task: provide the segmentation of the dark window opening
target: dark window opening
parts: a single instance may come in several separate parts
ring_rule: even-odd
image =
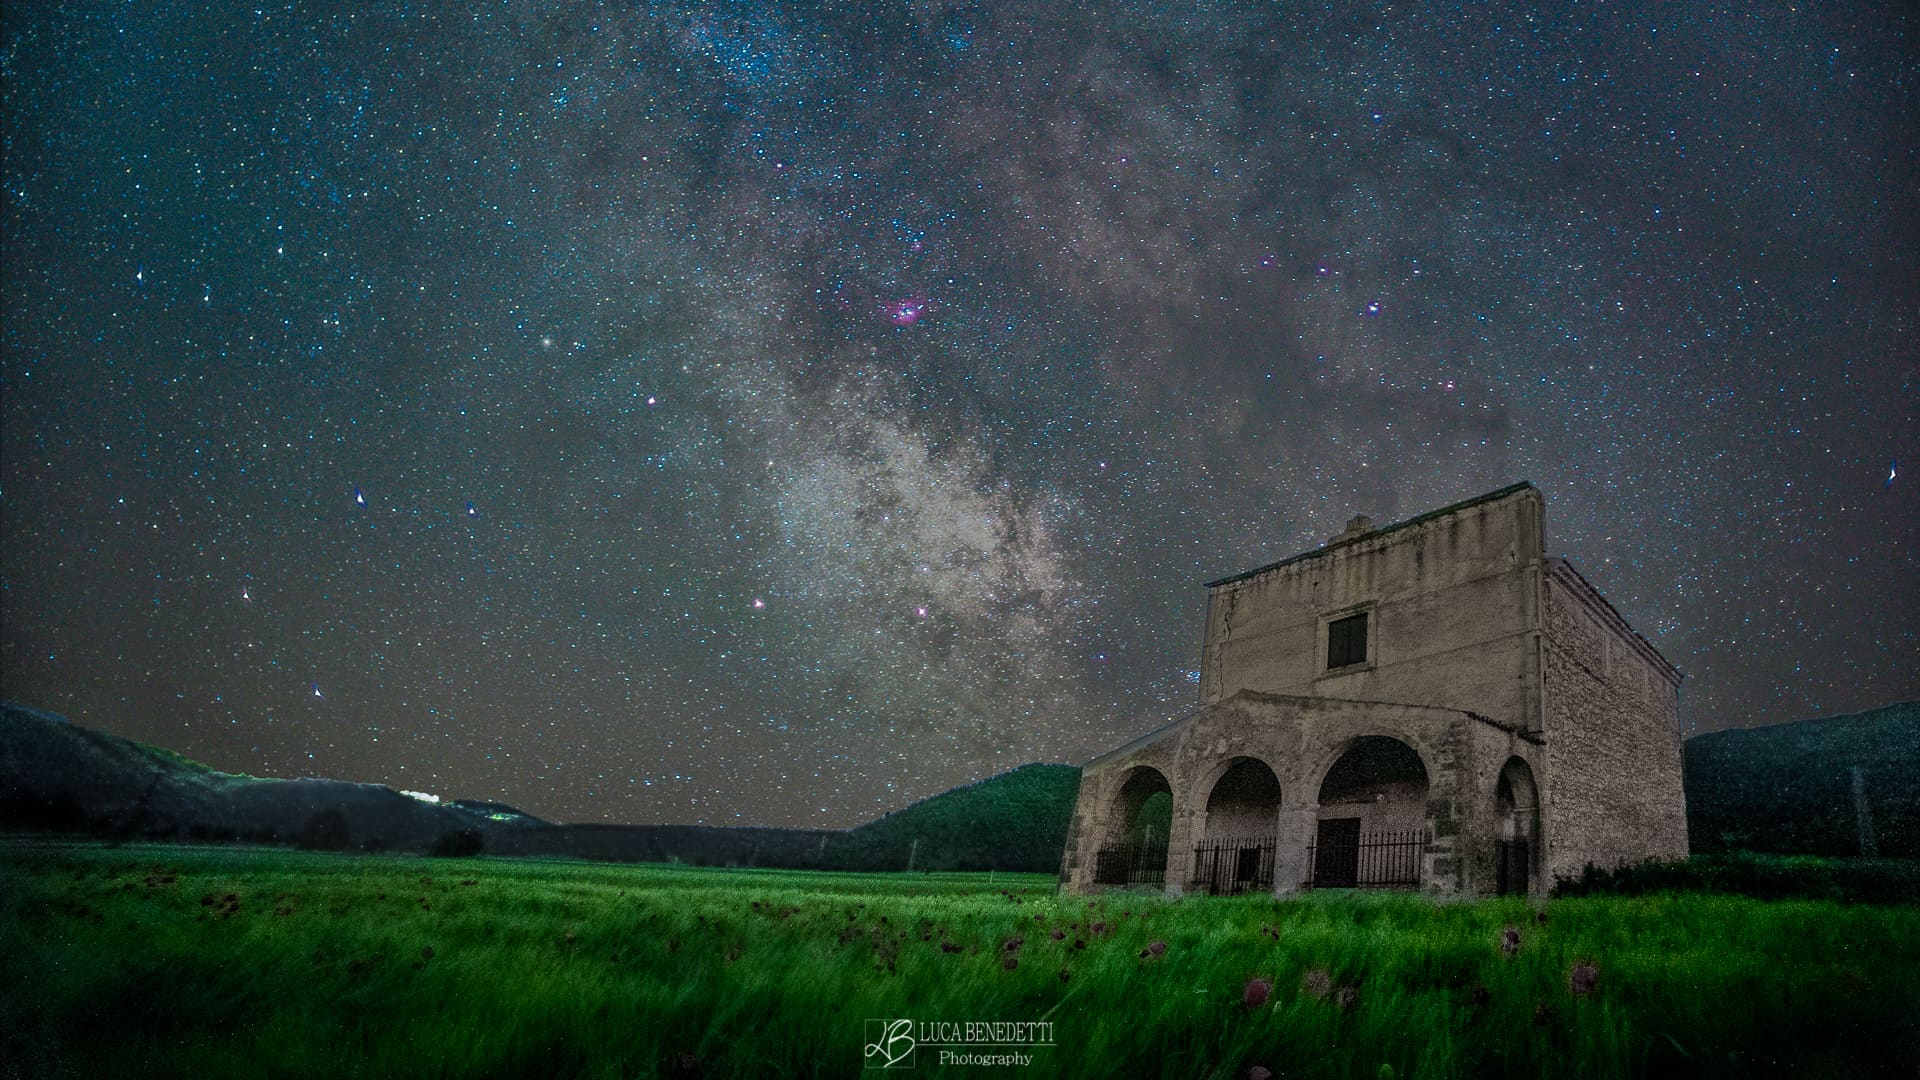
[[[1367,632],[1368,614],[1364,612],[1329,622],[1328,629],[1328,668],[1332,669],[1366,662],[1367,656]]]

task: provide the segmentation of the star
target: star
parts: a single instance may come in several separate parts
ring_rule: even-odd
[[[909,297],[896,300],[885,306],[884,311],[888,319],[893,325],[901,327],[914,325],[930,310],[931,301],[918,297]]]

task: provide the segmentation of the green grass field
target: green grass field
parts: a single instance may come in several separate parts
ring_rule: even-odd
[[[1033,1048],[1030,1066],[940,1068],[932,1045],[915,1050],[916,1070],[984,1075],[1230,1077],[1261,1065],[1277,1076],[1401,1077],[1699,1075],[1911,1076],[1920,1055],[1920,908],[1683,895],[1444,903],[1397,895],[1318,894],[1302,900],[1057,896],[1046,876],[822,874],[479,859],[359,857],[245,848],[0,846],[0,1057],[22,1076],[401,1077],[857,1076],[872,1019],[1052,1022],[1054,1046]],[[1250,979],[1272,984],[1264,1002],[1247,1004]]]

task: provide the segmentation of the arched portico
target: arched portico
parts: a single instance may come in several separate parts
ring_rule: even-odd
[[[1471,714],[1436,708],[1243,692],[1193,714],[1085,768],[1062,879],[1078,889],[1163,883],[1168,894],[1270,890],[1277,894],[1330,884],[1326,874],[1315,876],[1323,820],[1357,819],[1360,827],[1328,825],[1328,833],[1349,828],[1352,887],[1417,887],[1442,892],[1492,885],[1491,842],[1484,831],[1493,817],[1492,787],[1500,761],[1518,752],[1511,734]],[[1150,829],[1153,849],[1165,835],[1170,859],[1147,853]],[[1465,770],[1480,762],[1483,771],[1470,780]],[[1459,856],[1466,850],[1479,861],[1471,866]],[[1171,822],[1158,808],[1171,803]]]

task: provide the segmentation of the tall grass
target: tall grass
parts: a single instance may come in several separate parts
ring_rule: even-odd
[[[1056,1045],[1036,1049],[1027,1076],[1230,1077],[1261,1066],[1280,1077],[1380,1076],[1871,1075],[1909,1076],[1920,1055],[1920,908],[1697,895],[1442,903],[1401,895],[1318,894],[1302,900],[1059,896],[1042,876],[832,874],[130,846],[119,850],[0,848],[0,979],[4,1057],[25,1075],[518,1077],[841,1076],[860,1073],[866,1019],[1053,1021]],[[1253,979],[1273,987],[1258,1006],[1244,1004]],[[937,1069],[932,1049],[920,1048],[918,1069]]]

